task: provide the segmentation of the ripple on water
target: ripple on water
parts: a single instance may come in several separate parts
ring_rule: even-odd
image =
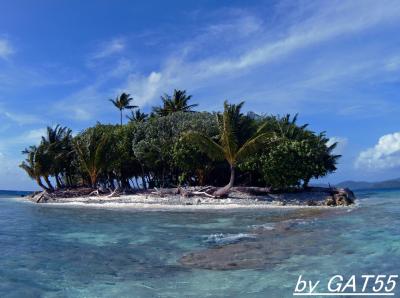
[[[247,240],[252,240],[256,239],[256,235],[252,234],[245,233],[231,234],[227,234],[219,233],[217,234],[213,234],[206,237],[205,242],[212,245],[224,245],[236,243]]]

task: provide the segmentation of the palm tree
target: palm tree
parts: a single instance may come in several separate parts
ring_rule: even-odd
[[[145,121],[148,117],[148,114],[141,112],[140,109],[137,109],[135,112],[131,111],[131,115],[126,117],[133,122],[141,122]]]
[[[211,159],[218,160],[226,160],[230,166],[230,178],[229,182],[225,187],[221,188],[214,192],[214,196],[219,197],[226,196],[231,188],[233,187],[235,178],[235,169],[238,163],[250,155],[259,150],[261,146],[273,141],[276,138],[274,133],[268,132],[264,132],[267,124],[266,122],[258,128],[256,132],[241,144],[240,145],[237,136],[239,132],[243,116],[240,111],[244,103],[243,101],[237,105],[233,104],[229,104],[226,100],[224,103],[224,112],[221,114],[217,114],[217,119],[219,130],[219,140],[215,141],[208,136],[198,132],[188,132],[183,136],[186,137],[197,145],[201,151],[205,152]]]
[[[119,97],[117,96],[115,100],[111,99],[110,100],[114,105],[120,112],[120,123],[122,127],[122,118],[123,110],[126,109],[131,109],[136,108],[138,107],[134,105],[130,105],[130,102],[134,99],[130,97],[130,94],[124,93],[122,93]]]
[[[31,146],[25,149],[22,153],[27,155],[27,158],[18,166],[21,168],[33,179],[36,181],[39,186],[48,191],[53,191],[54,189],[49,179],[51,163],[50,157],[44,146],[40,145],[41,146]],[[42,176],[46,182],[47,187],[40,181]]]
[[[41,180],[41,177],[39,169],[35,161],[35,152],[37,151],[37,147],[35,146],[31,146],[28,150],[28,148],[23,151],[22,152],[22,153],[27,154],[27,158],[18,166],[21,168],[27,173],[29,177],[36,181],[39,186],[46,190],[50,190],[45,186],[44,186]]]
[[[45,146],[44,147],[50,155],[52,160],[51,171],[52,176],[54,176],[56,181],[57,187],[60,188],[63,186],[62,180],[60,176],[65,173],[66,179],[67,181],[69,174],[66,170],[70,168],[72,149],[72,133],[71,129],[57,125],[54,129],[51,127],[47,127],[46,135],[42,137],[41,146]]]
[[[74,140],[74,148],[78,158],[83,171],[87,174],[90,180],[91,187],[95,188],[97,184],[99,176],[103,173],[109,164],[109,158],[106,156],[110,146],[109,137],[104,134],[99,134],[92,130],[89,134],[87,139],[79,139]]]
[[[193,104],[189,105],[188,103],[192,96],[190,95],[186,95],[186,90],[182,90],[174,89],[173,95],[171,96],[165,93],[161,98],[163,105],[158,107],[153,107],[153,112],[160,116],[165,116],[172,113],[177,112],[192,112],[192,108],[198,106],[197,104]]]
[[[305,125],[299,126],[297,124],[298,114],[296,114],[292,118],[290,114],[286,114],[284,117],[280,118],[277,119],[276,126],[277,124],[276,130],[277,134],[282,138],[285,138],[291,140],[300,140],[305,137],[304,136],[304,135],[309,133],[306,129],[308,126],[308,124],[303,124]]]

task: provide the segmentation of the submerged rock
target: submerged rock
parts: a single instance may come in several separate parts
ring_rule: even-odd
[[[308,250],[304,248],[309,246],[303,241],[313,241],[309,239],[317,239],[321,237],[326,237],[324,230],[317,227],[308,227],[304,228],[304,224],[313,223],[316,218],[331,216],[335,216],[338,214],[345,214],[339,208],[337,211],[326,209],[303,209],[296,211],[285,213],[277,218],[272,217],[269,214],[266,218],[270,223],[273,222],[273,228],[266,229],[254,226],[250,234],[237,234],[238,241],[228,242],[222,244],[217,241],[216,246],[201,250],[190,252],[181,257],[178,261],[184,268],[194,268],[214,270],[266,269],[278,265],[292,256],[303,255],[314,255],[314,250]],[[226,235],[215,235],[211,240],[227,239]],[[325,248],[327,254],[331,251],[332,247]],[[315,244],[314,249],[324,249]]]

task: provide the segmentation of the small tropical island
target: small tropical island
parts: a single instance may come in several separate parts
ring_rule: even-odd
[[[36,203],[69,203],[95,205],[131,206],[141,208],[239,208],[285,206],[347,206],[354,203],[354,194],[350,189],[313,187],[309,185],[311,180],[321,178],[335,171],[339,156],[333,153],[338,143],[331,143],[324,132],[316,133],[310,130],[307,125],[297,124],[297,114],[293,117],[288,114],[284,116],[262,115],[252,112],[242,113],[244,102],[233,104],[225,100],[222,112],[199,112],[192,109],[198,105],[189,103],[192,97],[183,90],[175,89],[172,95],[165,94],[161,96],[162,104],[153,108],[151,114],[145,114],[133,102],[133,98],[126,92],[109,101],[119,110],[119,125],[98,123],[74,135],[71,129],[62,126],[48,127],[39,144],[28,147],[23,152],[25,159],[19,166],[43,189],[29,196],[30,200]],[[128,122],[124,124],[124,113],[126,109],[130,111]]]

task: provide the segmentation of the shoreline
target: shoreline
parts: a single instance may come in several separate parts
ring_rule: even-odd
[[[228,198],[213,198],[195,195],[190,197],[174,194],[158,195],[153,192],[130,194],[108,195],[92,196],[94,195],[65,196],[65,190],[62,194],[37,193],[23,198],[33,203],[57,206],[95,207],[102,208],[149,210],[217,210],[274,209],[278,208],[291,209],[305,208],[324,209],[336,209],[334,207],[345,207],[354,205],[354,194],[349,190],[334,190],[322,188],[315,188],[315,189],[293,193],[267,194],[257,195],[246,193],[238,189],[233,190]],[[74,194],[71,191],[68,195]]]

